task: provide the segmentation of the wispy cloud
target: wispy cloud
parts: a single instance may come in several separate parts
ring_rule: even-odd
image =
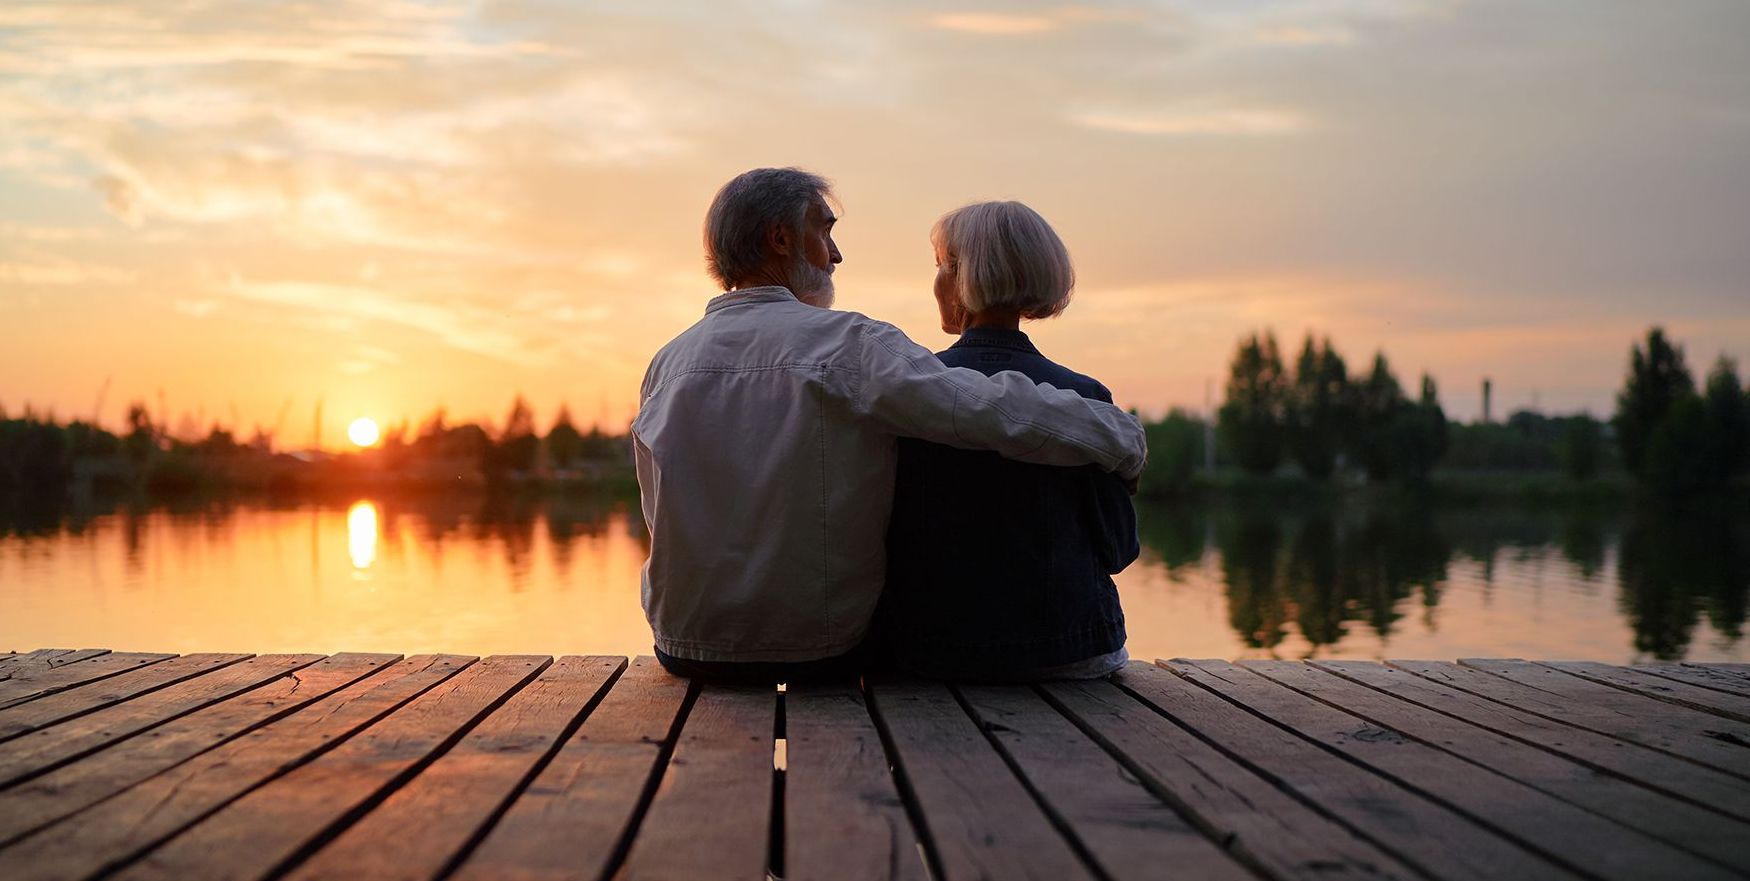
[[[1171,110],[1158,112],[1094,111],[1073,116],[1072,121],[1081,126],[1100,130],[1143,135],[1196,136],[1278,136],[1298,134],[1308,129],[1308,121],[1302,114],[1293,111],[1267,108],[1229,108],[1218,109]]]
[[[498,312],[463,303],[447,303],[415,297],[398,296],[374,287],[295,281],[254,282],[234,279],[229,286],[235,295],[252,301],[316,313],[326,317],[399,325],[429,334],[453,348],[503,361],[530,366],[548,363],[554,354],[552,348],[533,345],[531,338],[519,332]]]
[[[172,307],[176,312],[196,319],[203,318],[217,311],[221,305],[219,301],[208,299],[179,299],[173,300]]]
[[[991,36],[1017,36],[1044,33],[1058,29],[1063,22],[1054,16],[1000,13],[940,13],[931,16],[928,20],[931,26],[943,30]]]
[[[138,276],[131,271],[91,264],[52,255],[41,256],[16,260],[0,260],[0,286],[11,284],[30,286],[80,286],[125,284],[135,280]]]
[[[1259,28],[1254,33],[1257,42],[1268,45],[1307,46],[1333,46],[1350,44],[1357,39],[1355,31],[1346,25],[1276,25]]]

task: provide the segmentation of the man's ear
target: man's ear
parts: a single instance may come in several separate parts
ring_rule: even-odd
[[[766,231],[766,243],[772,253],[786,257],[791,256],[792,248],[792,232],[785,224],[779,223],[769,225]]]

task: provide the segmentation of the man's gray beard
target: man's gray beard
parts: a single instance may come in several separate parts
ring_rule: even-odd
[[[799,257],[792,262],[789,273],[789,287],[801,302],[819,308],[830,309],[835,301],[835,289],[831,271],[822,269],[813,265],[803,258]]]

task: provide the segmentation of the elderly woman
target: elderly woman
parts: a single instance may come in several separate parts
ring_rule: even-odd
[[[900,441],[899,468],[889,535],[887,584],[882,602],[882,626],[891,660],[913,673],[946,679],[1012,681],[1101,677],[1126,663],[1124,619],[1112,577],[1135,559],[1139,551],[1134,513],[1126,488],[1116,476],[1091,467],[1065,468],[1025,464],[982,453],[907,438]],[[1019,328],[1020,320],[1052,318],[1066,309],[1075,279],[1066,246],[1040,215],[1016,201],[967,205],[942,217],[931,231],[937,267],[934,289],[944,331],[960,338],[937,357],[946,364],[985,372],[1018,371],[1035,381],[1110,403],[1111,394],[1100,382],[1049,361]]]

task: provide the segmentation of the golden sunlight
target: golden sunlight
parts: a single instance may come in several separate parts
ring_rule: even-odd
[[[380,429],[376,422],[370,418],[362,417],[353,421],[348,428],[348,437],[357,447],[370,447],[377,443],[380,437]]]
[[[347,526],[349,554],[355,570],[366,570],[375,562],[378,542],[378,512],[374,503],[360,500],[351,506],[347,514]]]

